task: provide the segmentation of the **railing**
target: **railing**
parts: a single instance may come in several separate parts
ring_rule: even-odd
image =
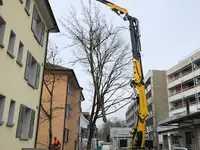
[[[188,72],[183,73],[176,77],[172,77],[174,78],[170,80],[168,80],[168,83],[170,83],[176,80],[178,80],[178,79],[183,77],[191,73],[192,73],[192,69],[191,71],[186,71]],[[196,70],[197,70],[197,69],[196,68]],[[194,69],[194,71],[195,71],[195,70]]]
[[[186,107],[186,103],[182,104],[184,105],[179,105],[170,109],[169,111],[178,110],[176,109],[185,108]],[[190,106],[196,105],[197,104],[196,101],[192,101],[194,102],[189,102],[189,104],[192,104]],[[200,100],[199,101],[200,103]]]
[[[169,97],[179,94],[182,92],[188,91],[189,90],[195,87],[193,86],[189,86],[191,87],[187,87],[177,92],[170,94]]]

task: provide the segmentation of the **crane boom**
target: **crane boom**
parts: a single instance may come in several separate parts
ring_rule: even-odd
[[[139,110],[138,117],[136,124],[137,125],[135,129],[133,131],[133,138],[132,147],[137,148],[145,148],[145,139],[146,123],[145,121],[148,115],[148,110],[147,105],[145,92],[143,71],[142,67],[141,54],[141,47],[139,29],[139,22],[136,18],[129,15],[127,10],[116,5],[106,0],[96,0],[110,7],[113,11],[119,15],[124,15],[124,17],[123,17],[125,21],[128,20],[129,22],[132,49],[133,61],[133,67],[134,77],[130,85],[136,89],[138,94],[137,94],[136,98],[139,106]]]

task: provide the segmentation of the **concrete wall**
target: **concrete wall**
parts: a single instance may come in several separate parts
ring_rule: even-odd
[[[157,123],[160,121],[168,118],[168,99],[167,92],[166,75],[166,71],[154,71],[153,74],[153,83],[154,97],[156,109],[156,119]],[[161,112],[163,113],[160,113]]]
[[[31,29],[32,16],[33,12],[33,7],[36,2],[31,0],[30,11],[30,16],[28,16],[24,9],[25,5],[25,0],[23,4],[18,0],[3,0],[3,5],[0,6],[0,16],[6,21],[6,25],[4,37],[3,42],[5,48],[0,48],[0,67],[1,71],[0,76],[0,93],[6,97],[3,118],[4,124],[0,126],[0,134],[3,139],[4,140],[0,140],[1,149],[7,149],[12,150],[16,149],[19,150],[25,147],[34,147],[36,126],[37,122],[37,108],[39,104],[40,94],[40,89],[41,85],[39,85],[39,89],[34,89],[28,85],[24,77],[25,67],[26,63],[27,51],[29,50],[41,66],[44,61],[45,50],[45,46],[41,47],[37,42]],[[27,141],[23,141],[16,137],[16,132],[18,120],[19,110],[20,104],[23,104],[27,106],[36,111],[35,115],[35,119],[33,137]],[[13,121],[14,125],[13,127],[7,127],[6,125],[7,121],[10,102],[11,99],[16,101],[14,117]],[[7,53],[9,38],[11,29],[16,35],[16,37],[14,49],[14,53],[15,57],[11,58]],[[20,66],[16,63],[19,44],[20,40],[24,45],[24,50],[22,59],[23,67]],[[44,42],[44,46],[46,42],[47,33],[45,33]],[[43,65],[41,68],[41,72],[40,76],[42,76]]]
[[[168,118],[168,103],[167,92],[166,75],[166,71],[153,70],[153,76],[151,85],[152,95],[152,103],[153,121],[153,130],[154,132],[150,134],[150,137],[153,136],[154,146],[158,145],[158,137],[157,130],[158,122],[164,119]]]

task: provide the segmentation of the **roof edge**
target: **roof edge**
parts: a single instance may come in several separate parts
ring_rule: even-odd
[[[49,11],[50,14],[53,20],[54,24],[54,26],[55,30],[52,31],[59,32],[60,32],[58,25],[53,12],[51,6],[49,2],[49,0],[44,0],[46,6]]]

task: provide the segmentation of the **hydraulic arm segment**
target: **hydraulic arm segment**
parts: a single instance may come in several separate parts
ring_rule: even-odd
[[[145,121],[147,116],[148,116],[148,112],[146,100],[145,89],[143,79],[144,79],[143,74],[141,56],[141,52],[140,54],[141,48],[140,40],[139,27],[139,23],[137,19],[129,15],[127,10],[116,5],[108,1],[104,0],[96,0],[110,7],[113,11],[119,15],[123,15],[123,17],[125,21],[129,21],[130,25],[130,29],[131,41],[133,58],[133,62],[134,78],[131,83],[131,86],[134,87],[135,91],[137,91],[136,98],[139,105],[139,110],[137,122],[137,126],[133,131],[133,137],[132,148],[145,148],[145,137],[146,125]]]

